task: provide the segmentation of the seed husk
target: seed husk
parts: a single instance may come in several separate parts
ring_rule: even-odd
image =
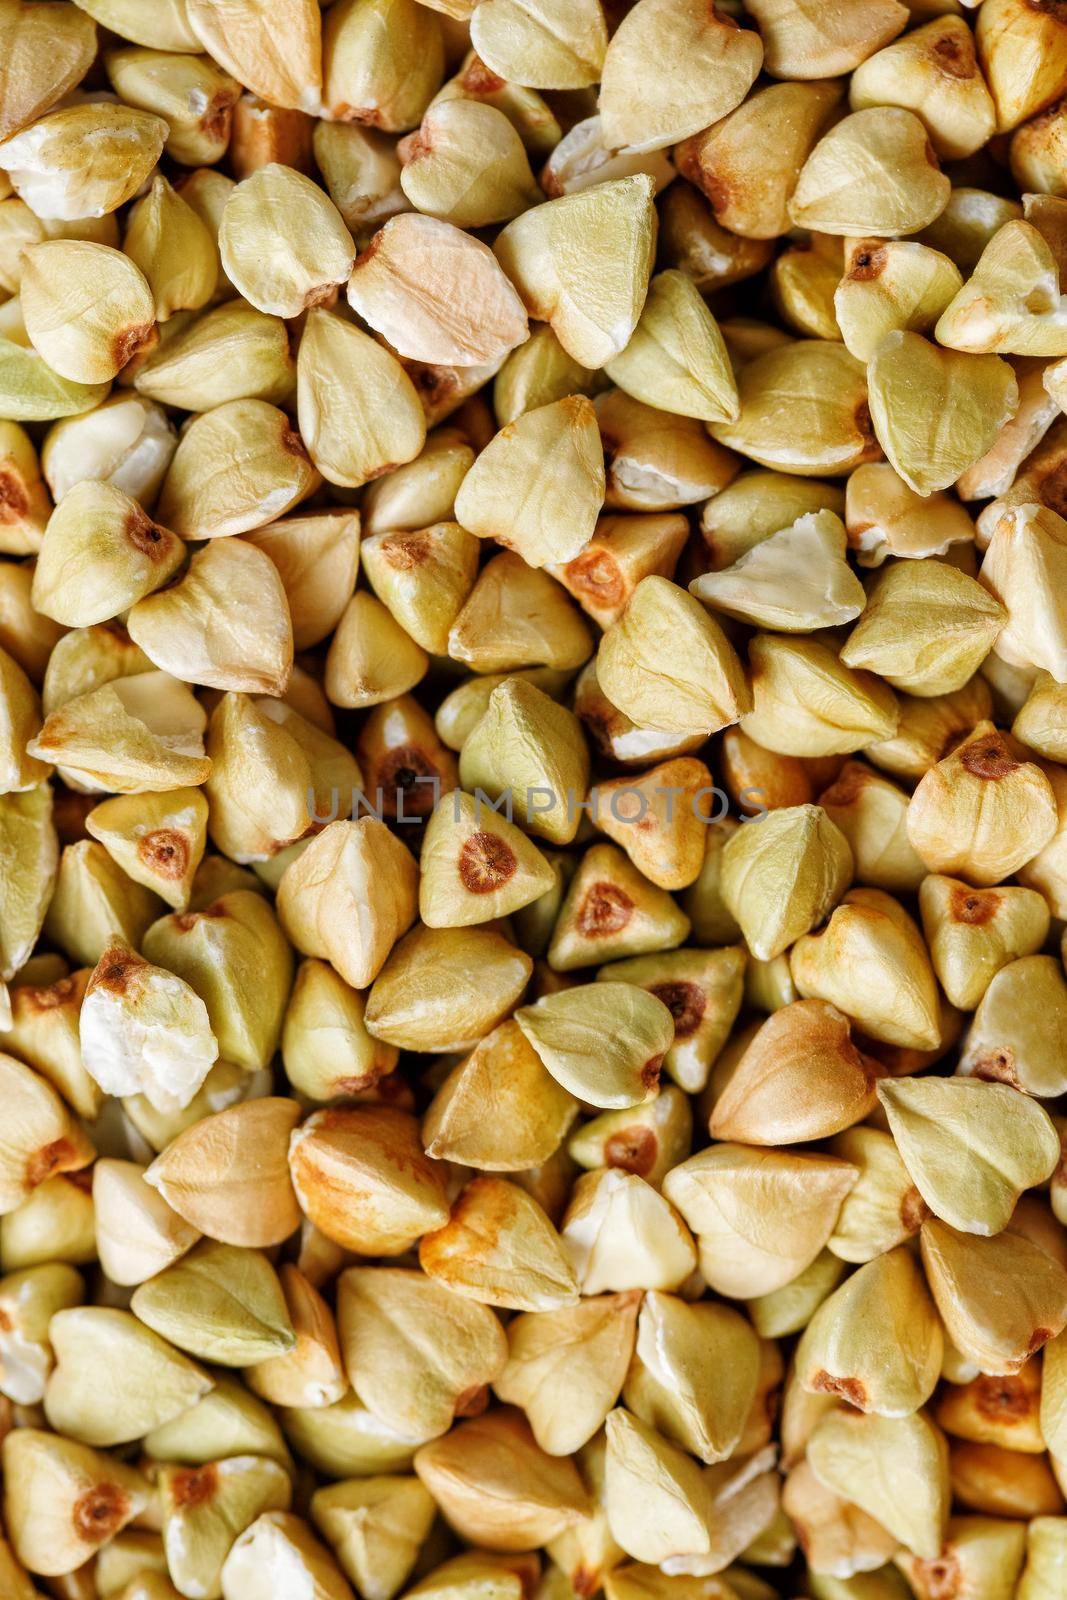
[[[1033,1100],[1004,1085],[963,1078],[923,1078],[881,1083],[878,1094],[904,1161],[929,1210],[962,1231],[986,1235],[999,1233],[1008,1223],[1022,1192],[1045,1181],[1059,1163],[1059,1138],[1046,1112]]]
[[[861,888],[848,891],[822,931],[799,938],[790,955],[790,968],[798,990],[804,997],[823,999],[854,1020],[867,1037],[909,1049],[936,1049],[942,1035],[936,982],[919,929],[902,905],[882,890]]]
[[[188,1255],[136,1289],[130,1304],[136,1317],[179,1348],[217,1365],[245,1367],[292,1349],[296,1339],[276,1272],[263,1253],[204,1239]]]
[[[653,1186],[634,1173],[616,1167],[589,1172],[578,1178],[561,1225],[561,1235],[585,1295],[634,1289],[673,1290],[680,1288],[696,1267],[696,1250],[691,1234],[674,1207]]]
[[[950,1502],[948,1454],[945,1438],[921,1411],[907,1417],[890,1418],[835,1409],[819,1422],[808,1444],[808,1459],[817,1477],[826,1487],[857,1504],[921,1559],[934,1560],[940,1555]],[[912,1492],[902,1497],[893,1492],[894,1460],[905,1463]]]
[[[415,1469],[458,1533],[486,1549],[533,1549],[578,1521],[589,1509],[588,1495],[572,1460],[550,1456],[538,1446],[522,1414],[505,1408],[463,1423],[444,1438],[424,1445],[415,1456]]]
[[[1015,1375],[1035,1352],[1061,1331],[1067,1316],[1067,1274],[1061,1265],[1025,1238],[1007,1232],[987,1238],[960,1232],[935,1217],[924,1223],[921,1238],[924,1270],[946,1331],[956,1348],[988,1375]]]
[[[94,1306],[80,1306],[55,1312],[48,1329],[56,1363],[45,1390],[44,1409],[50,1425],[65,1436],[99,1447],[127,1443],[170,1421],[199,1401],[214,1386],[211,1377],[127,1311]],[[85,1382],[86,1372],[93,1373],[92,1383]]]
[[[124,1286],[137,1286],[171,1264],[196,1243],[201,1233],[178,1214],[170,1205],[143,1180],[146,1169],[133,1162],[103,1157],[94,1164],[92,1193],[97,1249],[103,1269],[112,1282]]]
[[[292,1574],[294,1581],[325,1600],[348,1600],[349,1587],[332,1555],[314,1536],[303,1519],[283,1511],[272,1511],[261,1514],[235,1541],[222,1567],[221,1578],[223,1600],[269,1600],[274,1591],[275,1575],[279,1570]]]
[[[16,1555],[30,1570],[50,1577],[72,1573],[94,1556],[99,1547],[148,1507],[150,1486],[138,1471],[106,1454],[60,1436],[30,1427],[13,1430],[4,1441],[5,1519]]]
[[[455,503],[457,520],[471,533],[506,544],[533,567],[569,562],[579,555],[593,535],[605,488],[602,447],[592,404],[585,396],[574,395],[528,411],[508,424],[482,451],[458,490]]]
[[[846,1161],[781,1150],[758,1150],[722,1142],[690,1158],[667,1175],[662,1189],[691,1227],[697,1240],[701,1271],[708,1284],[719,1293],[738,1298],[753,1298],[784,1286],[810,1265],[831,1237],[842,1202],[858,1178],[858,1169]]]
[[[830,77],[851,71],[903,30],[909,20],[907,7],[892,0],[867,0],[831,17],[822,16],[807,5],[790,0],[753,0],[750,9],[764,36],[767,72],[776,77],[804,79]]]
[[[939,1318],[911,1251],[901,1246],[865,1264],[818,1307],[797,1348],[796,1367],[799,1380],[809,1392],[835,1394],[861,1411],[887,1417],[909,1417],[930,1399],[941,1373],[943,1336]]]
[[[0,160],[18,194],[40,218],[66,221],[114,212],[135,194],[155,166],[167,137],[168,125],[161,117],[115,102],[86,100],[50,112],[0,143]]]
[[[370,1255],[401,1255],[423,1235],[446,1222],[448,1213],[443,1176],[435,1162],[423,1153],[414,1117],[387,1106],[338,1107],[314,1112],[292,1135],[288,1160],[294,1189],[302,1211],[329,1238],[351,1250]]]
[[[515,288],[488,247],[449,223],[413,212],[389,219],[357,258],[348,283],[348,302],[398,355],[420,362],[464,368],[498,363],[528,336],[526,313]]]
[[[277,911],[283,928],[292,943],[305,954],[327,959],[353,988],[365,988],[377,975],[396,941],[416,916],[416,865],[407,848],[373,817],[361,817],[357,822],[333,821],[286,870],[278,891]],[[357,911],[358,938],[353,939],[349,911]]]
[[[290,1181],[287,1160],[289,1138],[300,1113],[295,1101],[273,1097],[252,1099],[204,1118],[180,1134],[146,1171],[145,1179],[182,1218],[200,1233],[230,1244],[263,1248],[283,1242],[299,1226],[300,1215]]]
[[[471,1054],[448,1075],[430,1103],[422,1124],[422,1138],[427,1154],[486,1171],[522,1171],[548,1160],[559,1148],[579,1109],[571,1095],[546,1071],[537,1054],[514,1020],[507,1020],[480,1041]],[[498,1108],[506,1131],[485,1128],[484,1108],[489,1096]]]
[[[640,1298],[639,1290],[589,1297],[572,1308],[516,1315],[508,1326],[508,1360],[492,1385],[499,1398],[524,1410],[538,1445],[552,1456],[572,1455],[594,1436],[619,1397],[633,1351]]]
[[[758,1339],[741,1313],[725,1305],[689,1304],[678,1296],[653,1291],[645,1295],[638,1320],[636,1352],[624,1390],[625,1405],[640,1419],[709,1464],[730,1458],[740,1441],[757,1390],[761,1359]]]
[[[394,1475],[351,1480],[317,1489],[308,1507],[313,1521],[335,1554],[348,1579],[367,1600],[390,1600],[405,1584],[433,1522],[437,1506],[426,1488],[414,1477]]]
[[[477,1415],[487,1405],[488,1387],[503,1372],[508,1344],[493,1311],[414,1270],[379,1268],[349,1268],[338,1281],[338,1323],[343,1359],[359,1399],[398,1434],[423,1440],[446,1434],[456,1418]]]
[[[585,368],[600,369],[626,347],[641,314],[651,273],[655,228],[652,198],[655,183],[647,174],[639,173],[537,205],[507,225],[493,245],[497,258],[518,291],[529,314],[550,324],[564,350]]]
[[[469,1183],[458,1198],[445,1225],[424,1236],[419,1245],[419,1263],[426,1275],[460,1295],[487,1305],[531,1312],[558,1310],[578,1304],[579,1288],[573,1265],[561,1239],[540,1204],[516,1184],[494,1176],[479,1176]]]

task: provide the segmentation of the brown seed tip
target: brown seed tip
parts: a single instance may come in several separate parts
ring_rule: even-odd
[[[32,1188],[37,1186],[53,1175],[60,1166],[71,1161],[76,1155],[75,1149],[70,1139],[60,1138],[34,1152],[29,1158],[26,1165],[26,1178],[27,1186]]]
[[[977,1410],[981,1415],[1001,1421],[1010,1421],[1016,1418],[1028,1416],[1032,1410],[1033,1388],[1019,1376],[996,1376],[980,1375],[973,1383],[972,1390]]]
[[[909,1575],[915,1583],[918,1592],[925,1596],[927,1600],[960,1600],[966,1591],[964,1587],[965,1579],[957,1557],[946,1549],[939,1557],[932,1559],[915,1558],[909,1570]]]
[[[640,1076],[643,1086],[649,1089],[656,1087],[659,1082],[664,1057],[662,1053],[648,1059],[642,1068]]]
[[[458,859],[458,871],[464,886],[470,893],[477,895],[493,892],[511,879],[517,868],[516,856],[506,841],[494,834],[483,831],[471,835],[462,846]]]
[[[94,1485],[74,1503],[72,1514],[73,1525],[78,1537],[88,1543],[101,1544],[111,1538],[124,1525],[129,1509],[128,1495],[115,1483],[105,1482]]]
[[[171,1480],[170,1493],[174,1506],[191,1509],[206,1504],[216,1495],[218,1484],[218,1467],[214,1464],[208,1464],[201,1467],[186,1469],[175,1473]]]
[[[115,335],[112,344],[112,353],[114,364],[118,367],[122,367],[137,354],[157,342],[155,322],[130,327]]]
[[[606,936],[621,931],[629,922],[634,910],[634,900],[620,888],[608,882],[599,882],[590,886],[577,913],[577,927],[583,936],[593,938]]]
[[[836,1395],[861,1410],[866,1409],[867,1401],[867,1391],[862,1381],[856,1378],[841,1377],[833,1375],[822,1369],[814,1375],[811,1381],[811,1387],[816,1392]]]
[[[187,869],[189,858],[188,842],[183,834],[177,830],[164,828],[155,830],[143,836],[138,844],[137,853],[141,861],[158,876],[167,879],[180,880]]]
[[[853,256],[847,277],[852,281],[870,281],[880,276],[888,263],[888,253],[884,245],[872,248],[863,248]]]
[[[995,890],[976,890],[958,886],[952,892],[949,904],[949,915],[952,921],[972,926],[981,926],[993,918],[1001,902],[1001,895]]]
[[[24,486],[20,478],[11,472],[0,471],[0,524],[5,524],[21,520],[28,508],[29,502]]]
[[[1003,739],[996,733],[964,747],[960,753],[961,764],[974,776],[987,780],[1000,780],[1018,769],[1019,763],[1010,753]]]
[[[579,594],[584,594],[604,606],[617,606],[623,599],[623,581],[616,561],[607,552],[594,550],[575,558],[565,568],[569,586]]]
[[[87,985],[87,993],[102,988],[121,995],[129,988],[132,975],[145,964],[135,952],[121,945],[114,945],[104,951]]]
[[[675,1039],[686,1038],[697,1030],[706,1009],[706,996],[697,984],[686,981],[672,981],[653,985],[649,991],[665,1005],[674,1019]]]
[[[606,1142],[604,1148],[605,1165],[618,1168],[645,1178],[654,1165],[658,1154],[658,1140],[653,1130],[639,1124],[612,1134]]]

